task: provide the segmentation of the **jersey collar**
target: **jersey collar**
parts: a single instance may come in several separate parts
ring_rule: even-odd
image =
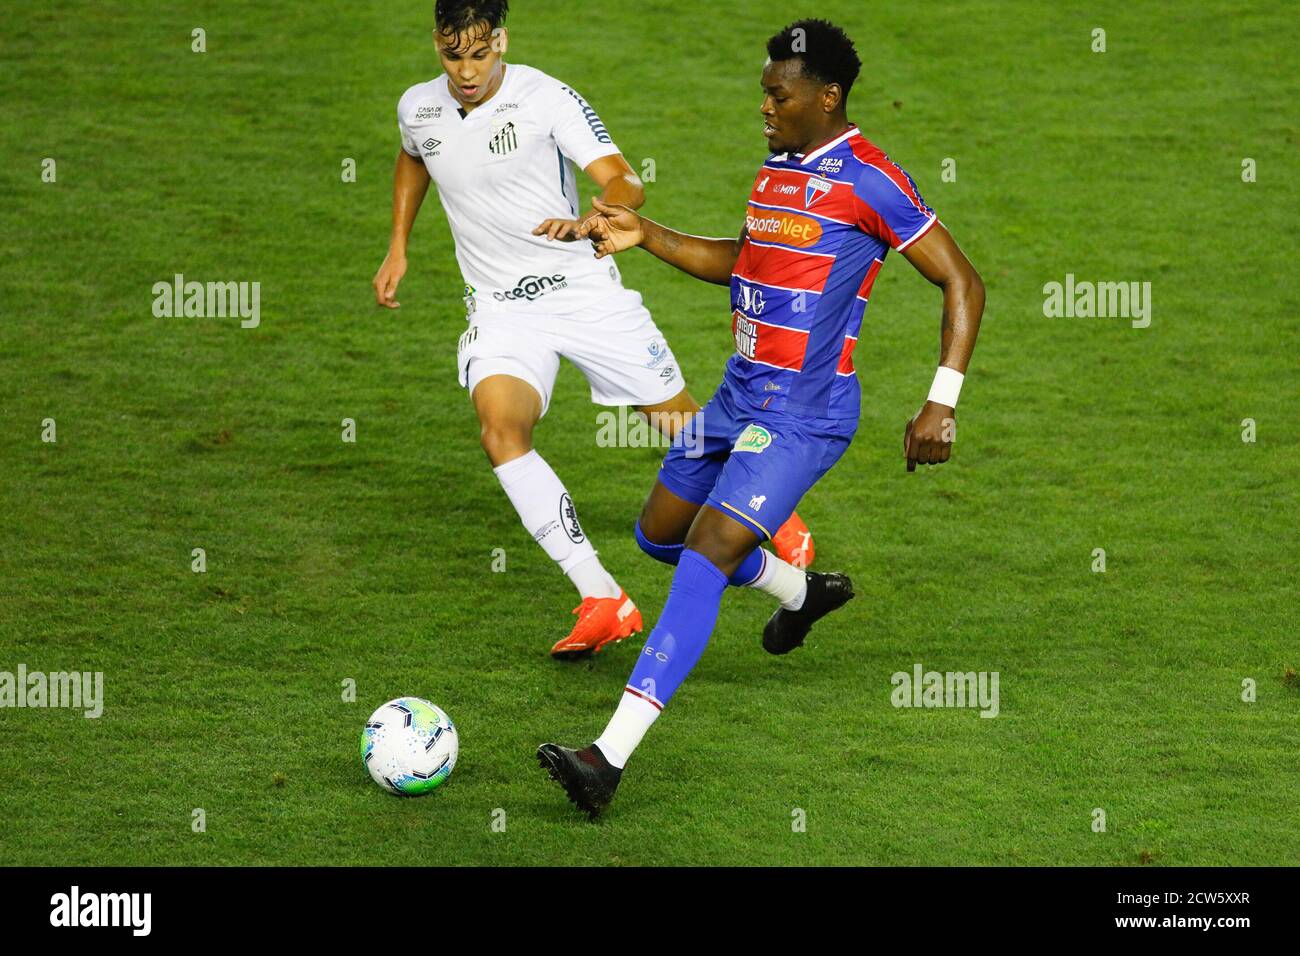
[[[800,164],[807,165],[842,143],[860,132],[856,124],[850,123],[848,129],[831,140],[815,148],[807,154],[795,154],[796,160],[802,156]]]

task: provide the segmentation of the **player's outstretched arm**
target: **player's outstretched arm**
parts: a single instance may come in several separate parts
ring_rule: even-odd
[[[388,253],[372,282],[378,305],[394,309],[401,306],[395,299],[397,287],[407,269],[407,246],[416,216],[430,185],[430,176],[422,160],[399,149],[394,178],[392,229]]]
[[[645,203],[644,186],[622,154],[612,154],[591,162],[584,170],[601,191],[599,199],[608,204],[638,209]],[[531,232],[536,236],[546,236],[547,240],[574,241],[583,237],[578,234],[585,219],[595,218],[599,213],[593,210],[580,220],[560,219],[547,219]]]
[[[597,259],[639,245],[663,261],[701,280],[728,286],[743,244],[743,235],[737,239],[714,239],[683,234],[638,215],[634,210],[624,205],[612,205],[593,199],[593,208],[599,215],[584,222],[579,236],[593,240]]]
[[[980,326],[985,300],[985,290],[980,276],[943,225],[936,222],[929,232],[901,253],[925,278],[943,290],[940,366],[930,397],[905,428],[904,449],[908,471],[914,471],[917,464],[937,464],[948,461],[955,432],[955,388],[959,388],[974,349]],[[952,394],[950,403],[935,399]],[[954,387],[952,373],[959,373]]]

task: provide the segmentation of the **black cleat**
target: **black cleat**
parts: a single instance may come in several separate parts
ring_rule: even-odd
[[[780,606],[764,627],[762,641],[764,649],[773,654],[785,654],[801,645],[815,622],[827,614],[839,608],[854,597],[852,582],[847,575],[836,572],[826,573],[806,572],[807,592],[802,607],[795,612]]]
[[[579,751],[549,743],[539,746],[537,753],[540,765],[563,787],[570,800],[591,819],[595,819],[612,799],[623,772],[609,763],[596,747],[590,746]]]

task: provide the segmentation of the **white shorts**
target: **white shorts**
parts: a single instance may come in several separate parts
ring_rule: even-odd
[[[574,364],[588,380],[593,403],[610,406],[641,406],[658,404],[676,396],[686,386],[680,367],[637,292],[624,289],[580,311],[562,315],[545,314],[525,315],[496,311],[480,302],[458,347],[459,382],[472,393],[479,382],[492,375],[506,374],[530,383],[542,398],[542,416],[548,408],[561,356]]]

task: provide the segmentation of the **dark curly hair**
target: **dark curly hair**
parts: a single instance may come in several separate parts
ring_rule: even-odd
[[[837,84],[841,87],[843,100],[847,101],[849,93],[859,74],[862,64],[852,41],[841,28],[828,21],[820,19],[803,19],[793,23],[768,40],[767,49],[769,58],[775,62],[799,58],[802,63],[802,75],[829,84]]]
[[[486,39],[506,21],[509,5],[508,0],[436,0],[435,11],[435,20],[439,34],[457,35],[485,25],[487,30],[476,31],[475,39]]]

